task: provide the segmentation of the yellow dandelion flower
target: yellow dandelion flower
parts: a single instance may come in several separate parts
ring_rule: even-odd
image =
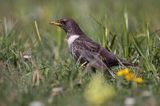
[[[125,75],[125,79],[129,81],[133,80],[135,77],[133,73],[129,73]]]
[[[119,76],[126,75],[129,73],[129,69],[127,68],[123,69],[122,69],[117,72],[118,77]]]
[[[143,79],[139,77],[137,77],[132,80],[138,83],[142,83],[143,81]]]

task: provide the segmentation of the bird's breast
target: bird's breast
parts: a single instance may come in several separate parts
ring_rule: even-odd
[[[71,46],[75,40],[79,38],[79,35],[72,35],[68,38],[67,42],[70,49],[71,47]]]

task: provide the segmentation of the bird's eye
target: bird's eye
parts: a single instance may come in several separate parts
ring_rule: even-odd
[[[61,22],[64,26],[66,23],[66,21],[61,21]]]

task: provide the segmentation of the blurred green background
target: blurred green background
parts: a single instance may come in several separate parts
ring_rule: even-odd
[[[159,33],[160,25],[160,0],[0,0],[0,75],[0,106],[28,106],[33,101],[37,100],[43,103],[47,106],[79,106],[83,105],[88,106],[88,104],[83,96],[84,91],[93,73],[90,73],[86,75],[82,75],[82,71],[75,62],[68,51],[64,33],[60,28],[50,25],[49,22],[63,17],[71,17],[78,23],[83,31],[90,37],[115,54],[126,58],[130,61],[135,62],[140,64],[144,70],[138,69],[132,69],[135,74],[141,76],[145,83],[138,85],[132,84],[122,79],[119,80],[108,77],[104,77],[116,90],[115,96],[103,105],[116,106],[123,105],[127,97],[133,97],[136,101],[135,105],[144,106],[151,104],[150,106],[155,106],[159,104],[160,91],[159,87],[160,81],[160,31]],[[53,95],[53,89],[61,87],[64,89],[59,93],[58,91],[58,97]],[[149,98],[147,95],[147,99],[142,96],[145,91],[149,92]],[[24,59],[23,55],[27,56],[31,56],[31,59]],[[77,82],[81,81],[80,86],[77,86]]]
[[[97,29],[95,24],[93,21],[93,17],[100,20],[101,21],[108,24],[114,29],[120,29],[122,23],[124,10],[128,13],[129,19],[129,24],[131,28],[130,30],[135,30],[142,26],[146,23],[149,23],[152,27],[154,29],[159,28],[159,24],[158,21],[160,17],[158,13],[159,13],[159,7],[160,1],[156,0],[140,0],[142,1],[135,0],[131,1],[127,0],[120,0],[116,1],[110,0],[99,0],[101,1],[93,0],[82,0],[78,1],[72,0],[20,0],[22,1],[14,0],[4,0],[6,1],[1,0],[0,9],[0,15],[2,18],[5,17],[12,18],[16,20],[21,20],[25,22],[31,22],[35,20],[38,20],[41,26],[46,28],[46,26],[51,19],[55,19],[63,17],[71,17],[78,21],[82,28],[87,30],[91,34],[96,32],[97,31],[93,31]]]

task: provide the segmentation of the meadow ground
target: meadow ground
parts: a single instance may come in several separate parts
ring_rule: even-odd
[[[33,106],[33,103],[41,103],[41,105],[50,106],[101,106],[122,106],[126,105],[147,106],[156,106],[160,105],[160,38],[160,6],[160,0],[154,0],[107,0],[41,0],[0,0],[0,106]],[[134,75],[143,79],[143,83],[137,83],[134,81],[129,81],[123,76],[119,76],[115,73],[123,67],[121,66],[111,68],[116,71],[114,74],[115,78],[105,75],[101,72],[94,73],[89,71],[87,74],[83,74],[83,67],[78,65],[68,51],[65,39],[65,34],[60,28],[49,25],[50,20],[54,19],[58,19],[66,16],[75,19],[80,26],[87,35],[115,54],[128,60],[139,64],[142,68],[128,67],[129,69]]]

